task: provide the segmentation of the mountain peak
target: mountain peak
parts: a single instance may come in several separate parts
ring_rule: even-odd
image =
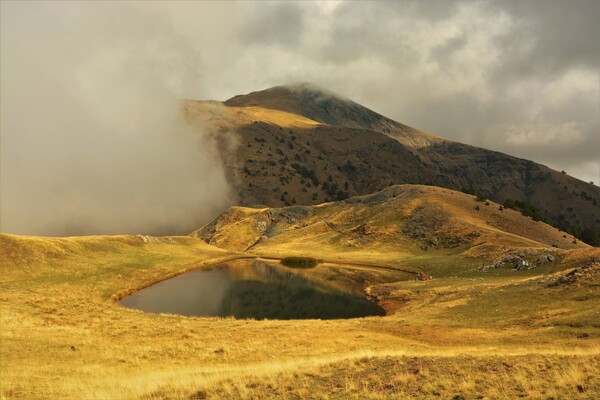
[[[295,100],[299,102],[314,102],[321,103],[325,101],[339,101],[347,103],[353,103],[352,101],[339,95],[328,89],[322,87],[310,82],[297,82],[293,83],[280,85],[243,95],[238,95],[226,101],[225,104],[232,105],[249,105],[264,105],[259,103],[267,102],[272,104],[276,101]],[[247,104],[249,103],[258,103],[256,104]]]
[[[244,95],[238,95],[224,102],[225,106],[242,107],[259,107],[286,112],[299,115],[322,124],[357,129],[364,129],[385,134],[397,140],[409,148],[419,148],[444,139],[413,128],[395,121],[365,107],[351,100],[338,95],[331,91],[309,82],[299,82],[274,87]]]
[[[224,102],[228,106],[238,106],[242,107],[255,106],[298,114],[318,122],[330,125],[384,131],[397,123],[351,100],[338,95],[331,91],[308,82],[301,82],[277,86],[265,90],[257,91],[244,95],[238,95]]]
[[[310,82],[299,82],[276,86],[266,90],[269,91],[288,92],[289,95],[296,96],[305,101],[323,102],[328,101],[338,101],[350,104],[354,103],[350,99],[343,97],[332,91],[326,88],[322,87]]]

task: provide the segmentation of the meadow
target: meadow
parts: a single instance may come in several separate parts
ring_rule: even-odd
[[[570,285],[549,286],[572,268],[593,264],[600,255],[597,250],[565,252],[556,262],[526,271],[503,270],[477,271],[475,261],[445,252],[434,252],[409,261],[404,254],[370,252],[362,258],[359,252],[327,253],[337,262],[350,264],[326,267],[362,283],[366,293],[389,311],[387,316],[345,320],[259,321],[149,314],[121,307],[115,303],[121,297],[143,287],[193,269],[204,268],[221,261],[259,255],[222,250],[191,237],[148,237],[134,236],[66,238],[60,239],[0,235],[1,377],[1,398],[51,399],[64,398],[91,399],[320,398],[446,398],[463,399],[562,398],[594,399],[600,391],[600,279],[596,272]],[[423,282],[407,279],[407,271],[424,268],[435,279]],[[349,263],[386,264],[385,270]],[[324,264],[308,271],[324,271]]]

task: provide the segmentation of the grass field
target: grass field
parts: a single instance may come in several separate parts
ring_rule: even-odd
[[[355,266],[316,266],[311,273],[338,268],[364,286],[367,293],[387,309],[389,316],[347,320],[260,321],[147,314],[115,305],[116,300],[127,293],[182,272],[240,256],[189,237],[158,238],[125,236],[53,239],[0,235],[0,300],[1,313],[0,398],[54,399],[271,398],[415,398],[494,399],[499,398],[594,399],[600,391],[600,277],[595,272],[573,283],[549,288],[549,284],[572,268],[591,265],[600,252],[590,249],[565,251],[555,262],[527,271],[504,269],[477,272],[473,261],[448,252],[434,251],[416,260],[408,258],[405,250],[361,253],[357,251],[313,255],[319,258],[378,264],[401,269],[424,269],[435,278],[424,282],[408,280],[406,272]]]

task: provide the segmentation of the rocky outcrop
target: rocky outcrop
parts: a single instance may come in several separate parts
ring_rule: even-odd
[[[500,268],[510,268],[516,270],[528,270],[538,266],[547,264],[555,261],[556,257],[556,250],[546,249],[541,251],[538,249],[516,249],[507,253],[499,260],[491,264],[483,265],[477,269],[481,271],[485,271]]]
[[[550,281],[547,285],[547,287],[552,288],[577,284],[585,282],[589,282],[599,277],[600,275],[600,261],[594,260],[587,265],[582,266],[560,274],[557,278]]]

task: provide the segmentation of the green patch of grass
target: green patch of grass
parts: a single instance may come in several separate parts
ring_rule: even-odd
[[[281,264],[293,268],[315,268],[318,264],[318,260],[314,258],[308,257],[304,257],[294,256],[292,257],[285,257],[280,260]]]

